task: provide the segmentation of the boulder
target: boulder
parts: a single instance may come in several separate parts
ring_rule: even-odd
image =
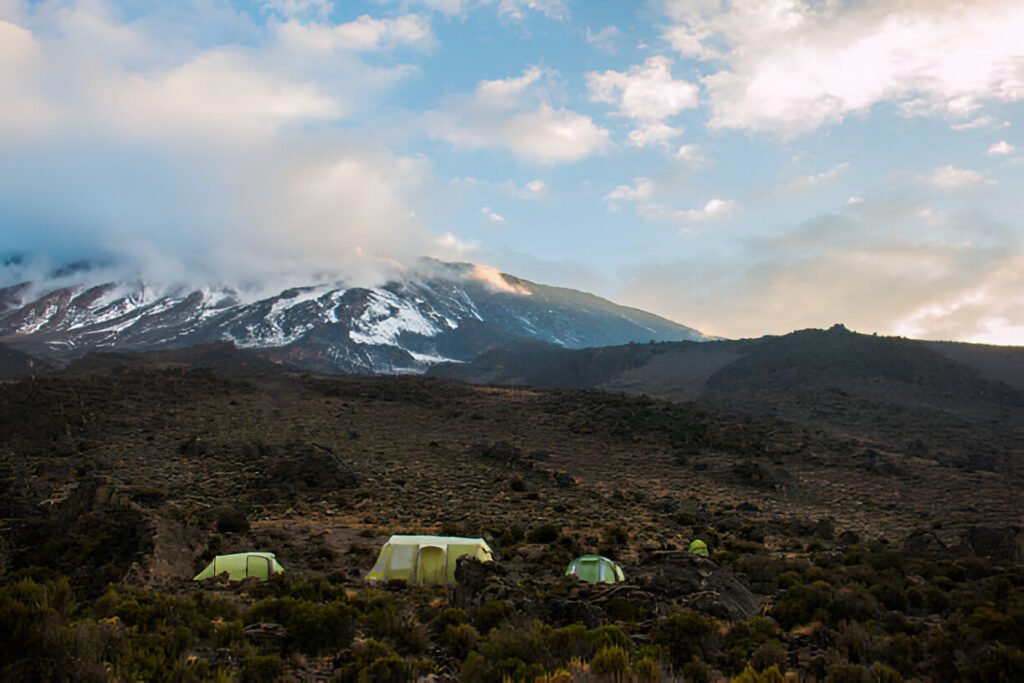
[[[653,554],[646,563],[633,573],[637,574],[642,586],[652,594],[684,605],[722,619],[732,621],[749,619],[760,612],[761,600],[750,592],[728,569],[722,568],[709,559],[681,551],[669,551]]]

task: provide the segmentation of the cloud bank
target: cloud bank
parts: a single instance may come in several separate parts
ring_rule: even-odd
[[[318,272],[376,277],[397,261],[414,258],[437,247],[413,211],[429,180],[429,165],[422,157],[397,155],[346,125],[416,70],[401,61],[401,52],[430,50],[433,40],[429,20],[415,14],[380,20],[363,17],[336,25],[319,18],[316,3],[275,3],[283,16],[256,27],[241,13],[221,18],[235,40],[195,41],[209,15],[150,16],[130,21],[113,5],[100,0],[88,3],[0,4],[0,183],[0,241],[13,250],[50,252],[57,261],[66,255],[146,264],[147,272],[177,271],[176,276],[228,282],[247,278],[306,277]]]

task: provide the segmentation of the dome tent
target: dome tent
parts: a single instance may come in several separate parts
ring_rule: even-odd
[[[693,539],[688,546],[687,550],[692,554],[704,557],[709,557],[709,551],[705,542],[699,539]]]
[[[596,555],[583,555],[573,560],[568,566],[565,573],[566,576],[575,576],[581,580],[591,583],[613,583],[625,581],[623,572],[619,564],[607,557]]]
[[[492,550],[482,538],[449,537],[439,536],[393,535],[383,547],[373,568],[365,578],[370,583],[392,580],[402,580],[420,585],[450,585],[455,583],[456,559],[465,556],[475,557],[484,562],[492,560]]]
[[[216,556],[193,580],[199,581],[215,577],[227,571],[229,580],[234,581],[241,581],[247,578],[269,579],[271,575],[284,572],[283,567],[278,563],[274,554],[269,552],[246,552],[233,554]]]

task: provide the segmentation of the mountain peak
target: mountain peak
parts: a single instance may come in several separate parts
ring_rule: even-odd
[[[63,363],[90,351],[131,351],[171,349],[224,341],[257,351],[267,359],[321,372],[421,372],[439,361],[467,361],[491,345],[533,339],[569,349],[635,342],[708,339],[696,330],[638,309],[628,308],[584,292],[530,282],[483,265],[426,260],[425,267],[377,287],[348,287],[334,283],[292,287],[256,301],[244,302],[236,289],[221,287],[152,287],[143,282],[109,282],[92,286],[68,285],[34,295],[31,282],[0,290],[0,343]]]

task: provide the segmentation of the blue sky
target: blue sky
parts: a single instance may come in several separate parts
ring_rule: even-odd
[[[857,330],[921,337],[1024,344],[1024,141],[1020,133],[1024,103],[1024,6],[1017,2],[787,0],[610,2],[558,0],[184,0],[157,4],[139,0],[0,1],[0,233],[5,251],[49,264],[85,257],[115,263],[150,278],[294,284],[329,274],[369,283],[425,255],[484,263],[529,279],[588,290],[722,336],[753,336],[842,322]]]

